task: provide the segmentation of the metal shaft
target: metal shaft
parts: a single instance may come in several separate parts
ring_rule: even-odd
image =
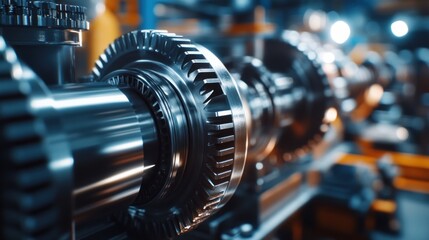
[[[237,77],[240,92],[248,106],[251,118],[249,130],[250,157],[255,157],[254,155],[265,156],[264,152],[269,153],[274,147],[279,134],[277,128],[285,128],[292,124],[297,113],[296,109],[304,99],[305,91],[304,87],[295,79],[285,74],[275,73],[271,73],[264,68],[263,64],[260,60],[253,58],[245,58],[241,75]]]
[[[139,192],[142,184],[142,180],[150,174],[150,169],[154,167],[157,151],[157,140],[155,124],[145,103],[137,97],[131,89],[123,89],[105,84],[92,84],[90,85],[65,85],[52,89],[55,107],[62,119],[74,160],[73,172],[74,182],[73,194],[74,200],[74,218],[79,220],[89,214],[109,212],[109,210],[131,204]],[[145,155],[145,149],[151,149],[151,155]]]

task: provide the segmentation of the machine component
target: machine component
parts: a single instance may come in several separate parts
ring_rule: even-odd
[[[12,1],[2,0],[0,8],[0,17],[1,33],[8,43],[12,45],[19,58],[31,68],[49,85],[75,82],[74,69],[74,46],[81,46],[81,30],[89,30],[89,24],[86,18],[85,7],[65,4],[58,4],[52,1],[34,1],[28,0],[20,1],[14,0]],[[39,56],[44,56],[44,61],[40,61]],[[27,53],[32,51],[32,55]]]
[[[321,191],[320,198],[325,199],[332,199],[332,202],[345,205],[349,208],[355,211],[360,211],[364,212],[369,209],[374,198],[375,198],[373,190],[371,189],[375,178],[374,174],[368,169],[363,166],[354,166],[337,164],[332,167],[323,177],[320,188]]]
[[[338,48],[328,45],[322,45],[318,39],[307,33],[300,33],[293,31],[284,31],[283,38],[296,45],[303,46],[312,46],[310,48],[316,55],[312,54],[311,58],[315,58],[319,64],[322,72],[326,75],[329,85],[333,92],[339,112],[343,118],[356,117],[358,111],[362,118],[367,117],[378,103],[383,92],[383,88],[387,86],[392,80],[393,74],[385,62],[375,53],[368,54],[364,62],[360,65],[355,63]],[[362,108],[366,108],[367,113],[363,115]]]
[[[69,181],[71,176],[66,169],[69,162],[69,153],[59,121],[56,117],[54,107],[49,105],[50,97],[38,78],[32,71],[19,63],[13,50],[1,38],[0,45],[1,59],[0,102],[0,141],[3,147],[0,152],[1,160],[1,177],[0,200],[2,212],[1,217],[1,238],[6,239],[57,239],[70,229],[70,213],[66,210],[71,206],[70,197],[65,189],[70,188]]]
[[[363,165],[354,166],[350,165],[336,164],[323,176],[320,187],[320,193],[310,202],[308,207],[304,211],[304,222],[307,228],[312,229],[308,231],[308,238],[322,238],[335,228],[337,224],[343,226],[334,236],[338,238],[347,238],[351,236],[362,239],[367,238],[369,227],[368,220],[371,213],[371,207],[374,202],[376,191],[373,187],[377,176],[367,167]]]
[[[288,31],[276,37],[265,35],[291,28],[317,31],[322,38],[329,36],[329,25],[340,20],[346,26],[348,41],[336,41],[335,36],[345,32],[331,30],[331,38],[348,50],[359,42],[369,43],[375,40],[386,43],[389,37],[379,35],[394,18],[372,11],[375,21],[363,21],[360,5],[374,5],[363,2],[359,5],[290,1],[158,1],[48,0],[2,0],[0,7],[0,31],[9,46],[0,38],[0,211],[0,239],[171,239],[183,234],[182,239],[243,239],[372,238],[373,231],[404,232],[402,227],[425,221],[418,218],[419,209],[412,214],[413,224],[400,224],[397,218],[401,209],[409,214],[413,208],[400,206],[400,189],[428,192],[425,157],[393,153],[389,161],[376,161],[383,153],[379,148],[412,153],[427,153],[429,108],[427,50],[421,49],[414,53],[401,52],[398,60],[386,55],[384,60],[373,54],[361,64],[355,63],[335,46],[322,45],[309,34]],[[117,28],[99,18],[92,22],[103,40],[89,37],[102,51],[113,39],[106,35],[105,27],[118,30],[110,33],[119,37],[119,26],[154,26],[156,18],[160,26],[205,38],[226,64],[226,68],[207,50],[180,36],[160,31],[138,31],[127,34],[114,41],[100,57],[91,75],[77,81],[74,75],[83,75],[87,68],[75,71],[74,63],[86,64],[80,59],[74,60],[74,46],[81,46],[81,31],[89,29],[87,20],[104,10],[104,1],[108,7],[114,1],[119,17],[105,11]],[[399,14],[410,33],[402,41],[415,41],[417,22],[423,18]],[[368,45],[363,48],[381,52],[390,47]],[[298,27],[302,12],[309,28]],[[398,68],[406,69],[405,77],[399,81]],[[341,117],[324,137],[329,124],[336,119]],[[362,161],[371,168],[361,167]]]
[[[95,18],[99,13],[100,15],[100,8],[103,9],[102,6],[103,3],[104,5],[104,0],[88,0],[84,2],[77,0],[57,0],[56,3],[62,4],[73,5],[86,8],[85,13],[87,17],[87,19],[91,20]]]
[[[384,55],[385,62],[393,74],[394,78],[386,88],[378,106],[368,119],[365,131],[357,132],[355,135],[361,140],[378,148],[393,151],[423,154],[427,153],[427,130],[429,125],[425,121],[427,112],[424,106],[425,98],[429,89],[426,85],[428,65],[426,60],[425,60],[427,49],[420,49],[414,52],[408,51],[402,52],[400,56],[392,52],[386,52]],[[386,134],[380,134],[380,132],[386,132]]]
[[[326,193],[345,198],[346,208],[350,207],[349,202],[359,204],[355,208],[369,208],[375,196],[367,196],[365,192],[360,192],[360,182],[344,181],[355,170],[331,176],[340,187],[328,185],[330,167],[334,162],[335,152],[350,151],[349,147],[342,146],[331,151],[327,145],[324,156],[306,154],[328,128],[328,124],[340,114],[347,119],[357,112],[373,86],[382,91],[390,76],[381,62],[370,59],[360,66],[354,63],[337,49],[323,46],[309,34],[286,31],[280,39],[264,38],[249,42],[246,46],[255,57],[235,58],[226,65],[239,82],[240,90],[247,101],[252,117],[249,139],[249,154],[244,178],[231,202],[221,211],[195,231],[186,235],[182,239],[264,239],[276,236],[283,239],[276,230],[302,207]],[[304,135],[295,134],[296,124],[306,124],[303,128]],[[346,110],[341,106],[348,101],[354,101],[353,107]],[[300,160],[291,162],[278,164],[278,160],[288,160],[285,156]],[[275,116],[287,123],[282,126],[275,123]],[[360,180],[369,180],[365,174]],[[376,104],[380,95],[371,103]],[[318,161],[311,161],[317,156]],[[283,134],[284,138],[276,139]]]
[[[308,153],[323,137],[328,128],[329,123],[337,117],[337,111],[334,107],[338,107],[339,114],[346,118],[354,117],[362,113],[362,109],[366,110],[367,117],[380,100],[383,89],[393,78],[393,74],[385,63],[372,54],[362,65],[358,65],[353,62],[338,49],[323,45],[311,34],[292,31],[285,31],[280,38],[263,38],[248,43],[247,50],[248,57],[235,57],[227,62],[227,66],[231,73],[239,80],[242,94],[246,99],[252,115],[252,124],[250,128],[249,159],[263,159],[274,150],[277,160],[291,160]]]
[[[143,31],[126,34],[114,42],[99,59],[94,70],[95,81],[106,81],[113,85],[125,85],[137,91],[152,110],[159,133],[161,149],[155,176],[157,180],[150,188],[144,189],[135,206],[121,216],[122,221],[131,229],[156,235],[163,234],[170,237],[188,230],[209,216],[214,211],[225,204],[237,187],[244,165],[246,150],[245,117],[243,108],[234,82],[217,58],[204,48],[192,45],[190,41],[168,33]],[[184,158],[188,158],[186,162],[182,162]]]
[[[282,39],[268,38],[258,43],[263,46],[263,54],[261,60],[251,57],[246,57],[242,59],[234,59],[228,66],[229,70],[240,80],[240,86],[252,114],[252,125],[250,129],[250,139],[249,158],[261,160],[274,150],[275,154],[280,161],[288,161],[308,153],[313,146],[322,139],[323,133],[327,131],[330,121],[335,120],[326,116],[328,111],[334,105],[332,92],[326,77],[318,61],[313,57],[318,55],[306,45],[302,45],[299,49],[296,42],[291,42],[288,38]]]
[[[15,127],[19,119],[4,118],[2,137],[9,149],[3,152],[7,161],[4,169],[13,176],[25,175],[28,181],[36,177],[21,172],[21,167],[33,170],[33,165],[21,165],[27,161],[26,151],[18,148],[15,139],[25,138],[30,133],[37,133],[37,139],[44,147],[35,147],[38,167],[50,178],[36,186],[21,185],[21,179],[12,177],[8,189],[38,190],[31,196],[33,205],[27,206],[21,195],[5,193],[5,209],[10,209],[17,202],[23,202],[16,207],[24,217],[16,219],[15,226],[30,219],[26,214],[38,207],[55,211],[64,224],[55,232],[49,232],[49,224],[38,227],[23,225],[11,232],[5,231],[6,236],[25,237],[40,234],[67,235],[68,221],[72,218],[78,229],[80,222],[89,221],[92,217],[113,213],[115,222],[128,230],[129,237],[173,237],[194,228],[224,205],[235,191],[242,175],[247,148],[247,132],[250,126],[252,159],[263,156],[275,148],[275,155],[281,160],[289,160],[304,152],[322,136],[332,118],[326,116],[332,104],[332,92],[314,52],[292,43],[289,39],[265,39],[264,44],[265,54],[261,61],[247,56],[240,65],[229,65],[239,78],[239,88],[219,60],[207,50],[177,35],[159,31],[136,31],[122,36],[109,46],[96,64],[91,83],[53,86],[48,89],[25,65],[21,70],[4,83],[21,90],[26,113],[36,124],[25,124],[27,132]],[[50,186],[52,193],[44,195],[45,186]],[[4,100],[1,107],[7,110],[10,103]],[[251,113],[251,118],[247,120],[245,112]],[[47,217],[41,214],[39,224]],[[240,98],[239,91],[246,99]],[[95,164],[97,171],[92,171]]]
[[[5,26],[18,27],[16,26],[39,27],[75,30],[89,29],[89,25],[86,19],[85,8],[77,5],[57,4],[51,1],[11,1],[3,0],[1,9],[2,13],[1,24]]]
[[[242,174],[246,149],[245,117],[236,86],[220,62],[204,48],[195,46],[188,40],[176,35],[157,31],[139,31],[127,34],[115,41],[101,57],[94,74],[96,83],[51,87],[48,91],[31,71],[21,75],[12,75],[16,80],[4,80],[4,97],[1,103],[2,115],[2,142],[11,148],[2,149],[2,154],[6,160],[1,170],[8,173],[4,180],[3,209],[16,209],[16,212],[5,213],[2,230],[6,237],[21,238],[44,236],[49,233],[52,238],[57,238],[68,231],[71,218],[76,222],[122,209],[122,214],[117,214],[117,221],[127,225],[134,236],[171,237],[193,228],[223,205],[233,194]],[[55,216],[66,223],[59,231],[50,233],[52,223],[59,223]],[[9,109],[14,103],[21,107],[23,113]],[[19,99],[8,101],[11,96],[24,96]],[[53,212],[44,212],[53,207]],[[34,217],[27,214],[41,214]]]

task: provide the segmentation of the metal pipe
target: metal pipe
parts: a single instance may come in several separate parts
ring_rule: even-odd
[[[157,144],[157,135],[154,121],[145,103],[130,89],[123,89],[105,84],[65,85],[52,89],[55,109],[59,112],[63,123],[74,160],[73,172],[74,182],[73,190],[74,204],[74,210],[73,215],[75,220],[82,219],[89,214],[109,212],[109,209],[128,206],[134,201],[140,190],[144,178],[150,175],[150,169],[154,167],[155,156]],[[148,160],[144,149],[152,148],[152,154]]]

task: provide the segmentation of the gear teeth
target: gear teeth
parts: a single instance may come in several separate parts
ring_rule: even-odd
[[[200,51],[194,50],[190,50],[186,51],[186,49],[181,49],[180,47],[176,47],[178,54],[176,52],[177,56],[174,63],[182,65],[192,60],[199,59],[204,59],[204,55],[199,52]],[[190,79],[193,81],[197,80],[196,79],[191,77]]]
[[[210,112],[209,108],[216,107],[216,102],[220,102],[224,100],[226,98],[220,85],[216,84],[208,83],[209,84],[204,84],[200,92],[203,97],[204,101],[203,102],[205,109],[209,112]]]
[[[13,197],[9,198],[5,198],[8,200],[13,201],[13,199],[19,199],[19,202],[17,202],[18,207],[26,212],[37,211],[37,209],[41,209],[50,206],[50,205],[54,200],[54,195],[55,193],[49,189],[42,189],[37,191],[36,190],[34,194],[18,193],[20,192],[12,193]]]
[[[313,45],[318,45],[318,42],[313,39],[312,42],[308,42],[308,34],[304,33],[300,33],[298,37],[299,45],[288,43],[292,46],[296,47],[306,56],[307,60],[311,62],[313,69],[316,69],[317,74],[321,80],[322,85],[324,90],[323,93],[327,101],[326,106],[326,110],[333,105],[332,99],[333,95],[327,78],[317,57],[318,53],[317,52],[317,47]],[[306,145],[304,145],[291,153],[293,158],[301,157],[309,152],[322,141],[324,136],[325,132],[321,127],[323,125],[328,125],[330,124],[324,121],[324,113],[323,115],[320,124],[317,128],[316,132],[311,136]],[[315,55],[316,57],[311,57]]]
[[[212,143],[212,141],[209,142],[213,144],[221,144],[235,141],[235,139],[234,135],[227,135],[229,136],[213,137],[212,136],[214,143]]]
[[[173,237],[184,232],[188,231],[207,218],[219,208],[228,187],[234,165],[235,146],[236,142],[232,111],[228,98],[222,88],[222,83],[213,67],[202,52],[189,40],[171,33],[156,31],[146,31],[142,30],[129,33],[118,39],[106,49],[104,53],[97,62],[93,72],[95,81],[99,81],[111,71],[111,67],[116,60],[120,58],[123,53],[139,52],[140,59],[144,59],[144,54],[149,52],[163,58],[166,63],[175,65],[175,70],[188,81],[197,94],[195,100],[202,105],[203,121],[203,127],[207,132],[205,146],[207,153],[203,162],[200,177],[195,189],[188,200],[175,207],[173,212],[160,222],[151,220],[150,215],[143,211],[136,211],[132,208],[128,215],[120,218],[121,222],[130,226],[137,235],[149,236],[157,238]],[[163,113],[155,96],[150,96],[150,91],[143,86],[139,86],[144,97],[150,104],[158,121],[161,125]],[[110,83],[127,81],[123,79],[109,79]],[[128,81],[128,84],[142,84],[138,81]],[[168,138],[164,138],[163,142],[168,142]],[[167,125],[162,125],[162,128],[167,128]]]
[[[279,142],[284,142],[286,146],[289,142],[292,147],[284,149],[280,146],[275,150],[279,160],[290,161],[298,158],[308,153],[318,144],[321,142],[326,131],[322,126],[327,126],[330,124],[324,120],[324,114],[327,109],[334,106],[333,98],[333,94],[327,78],[319,61],[318,54],[318,50],[319,46],[317,41],[310,39],[308,35],[295,32],[285,32],[282,39],[280,39],[286,47],[294,51],[294,58],[298,59],[296,64],[306,64],[311,70],[311,75],[304,76],[309,79],[317,79],[317,85],[311,87],[307,91],[313,91],[316,95],[315,99],[309,99],[308,102],[313,101],[313,105],[318,104],[318,106],[309,110],[312,122],[316,125],[306,127],[307,135],[301,138],[299,137],[294,138],[294,134],[291,129],[285,130]],[[314,108],[323,110],[323,113],[314,110]],[[289,139],[296,139],[293,142]],[[265,86],[268,88],[271,86]]]
[[[211,124],[207,125],[209,126],[209,130],[214,131],[220,131],[229,129],[233,129],[234,128],[234,124],[232,123],[215,124],[213,124],[209,123]]]
[[[43,137],[45,129],[44,123],[37,121],[38,118],[31,109],[31,95],[34,87],[41,87],[36,79],[16,79],[12,72],[15,67],[21,67],[12,49],[7,46],[0,36],[0,133],[0,142],[4,143],[0,151],[1,162],[0,173],[1,181],[0,196],[5,212],[1,215],[3,237],[7,239],[58,239],[60,232],[57,226],[59,216],[56,206],[56,194],[53,184],[53,178],[48,166],[49,158],[46,154],[43,142]]]
[[[205,69],[210,68],[210,63],[205,59],[193,59],[193,60],[186,62],[182,65],[182,70],[188,72],[188,76],[189,78],[191,74],[199,69]]]
[[[227,170],[223,172],[220,172],[216,173],[216,168],[215,170],[213,166],[207,165],[208,170],[209,168],[208,174],[211,176],[209,177],[216,180],[220,180],[231,176],[232,172],[231,170]]]
[[[43,27],[59,29],[89,30],[89,23],[86,19],[86,7],[64,4],[58,4],[46,1],[2,1],[2,5],[0,5],[0,24],[10,26],[20,26]]]

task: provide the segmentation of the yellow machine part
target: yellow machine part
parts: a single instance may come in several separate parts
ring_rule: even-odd
[[[103,13],[91,21],[91,31],[84,33],[84,41],[88,48],[88,64],[89,62],[88,70],[92,70],[93,64],[99,57],[108,46],[112,42],[121,35],[121,28],[117,17],[107,8]]]
[[[138,10],[138,1],[136,0],[127,1],[115,0],[106,1],[106,7],[104,12],[91,21],[91,31],[84,33],[84,41],[88,48],[88,64],[89,62],[88,70],[92,70],[93,64],[107,47],[113,41],[122,34],[124,30],[129,31],[138,27],[140,23],[140,18]]]

